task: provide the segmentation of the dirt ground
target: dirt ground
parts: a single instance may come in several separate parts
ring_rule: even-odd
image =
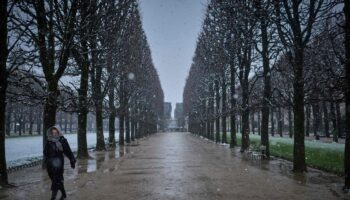
[[[147,200],[188,200],[193,199],[197,200],[232,199],[313,199],[317,200],[324,199],[350,199],[350,195],[341,192],[343,178],[311,168],[307,174],[292,174],[290,162],[278,159],[274,159],[270,161],[253,161],[247,158],[236,149],[232,150],[228,146],[216,144],[187,133],[172,133],[159,133],[131,145],[115,151],[97,152],[91,152],[92,159],[85,160],[79,160],[76,170],[69,169],[69,162],[66,162],[65,183],[69,199],[96,199],[100,200],[111,199],[132,200],[136,199]],[[8,189],[0,189],[0,199],[50,199],[50,181],[45,171],[38,166],[15,172],[10,174],[10,182],[18,187]]]

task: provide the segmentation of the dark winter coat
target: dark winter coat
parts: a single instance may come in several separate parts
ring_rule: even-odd
[[[64,155],[65,155],[69,158],[72,168],[76,167],[75,166],[75,162],[76,162],[74,155],[71,150],[71,149],[67,140],[60,132],[56,127],[57,131],[58,130],[60,135],[58,140],[62,146],[62,151],[58,148],[55,142],[51,141],[48,140],[45,145],[44,150],[44,165],[46,168],[49,176],[52,181],[52,189],[58,189],[63,182],[64,162]],[[56,128],[55,127],[53,127],[48,130],[48,137],[51,132],[52,128]]]

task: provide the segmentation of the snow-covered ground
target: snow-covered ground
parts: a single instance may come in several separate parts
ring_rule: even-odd
[[[6,138],[5,146],[6,150],[6,159],[8,166],[12,166],[27,162],[32,159],[42,156],[43,149],[42,142],[42,136],[30,136],[26,137],[20,137]],[[67,139],[73,151],[77,151],[77,134],[68,134],[64,135]],[[96,133],[87,133],[87,139],[88,147],[94,147],[96,143]],[[119,137],[119,132],[116,132],[115,135],[117,141]],[[108,138],[108,132],[104,133],[105,138]]]

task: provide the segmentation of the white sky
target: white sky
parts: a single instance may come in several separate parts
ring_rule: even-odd
[[[208,0],[140,0],[140,9],[144,28],[151,48],[154,64],[159,73],[160,79],[165,96],[165,101],[172,103],[173,110],[174,110],[176,102],[182,102],[182,95],[186,77],[187,77],[194,53],[196,44],[197,37],[200,31],[204,17],[207,1]]]

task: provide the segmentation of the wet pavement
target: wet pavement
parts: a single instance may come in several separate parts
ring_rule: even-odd
[[[76,170],[69,169],[69,161],[65,165],[65,182],[68,199],[119,199],[126,200],[131,199],[154,200],[172,199],[183,200],[193,199],[197,200],[214,199],[315,199],[350,199],[350,195],[341,192],[342,178],[335,175],[312,169],[305,175],[291,173],[291,163],[285,160],[275,159],[268,161],[252,161],[240,153],[238,149],[231,150],[225,145],[216,144],[187,133],[159,133],[130,145],[114,151],[98,152],[90,152],[91,159],[79,160]],[[50,199],[50,182],[46,173],[38,166],[10,173],[10,182],[18,186],[10,189],[0,189],[0,199]]]

